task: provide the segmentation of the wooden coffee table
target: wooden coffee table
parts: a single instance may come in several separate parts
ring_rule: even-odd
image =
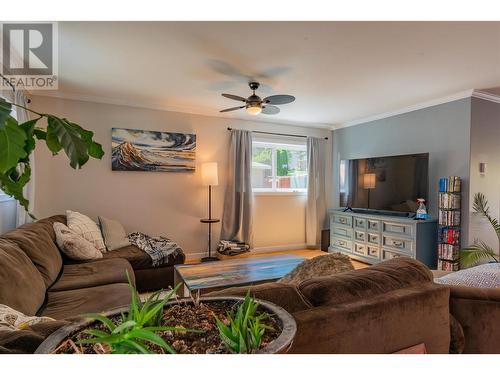
[[[276,255],[247,258],[242,258],[188,265],[175,265],[174,280],[174,285],[183,284],[179,289],[177,293],[181,296],[195,292],[200,293],[211,291],[233,286],[251,285],[279,279],[284,276],[292,270],[306,258],[297,255],[289,254],[283,255]]]

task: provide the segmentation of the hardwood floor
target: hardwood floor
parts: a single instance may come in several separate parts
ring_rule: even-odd
[[[307,259],[314,258],[314,257],[326,255],[327,253],[320,250],[310,249],[300,249],[298,250],[287,250],[267,252],[259,252],[257,253],[253,252],[249,252],[234,256],[224,256],[218,255],[222,260],[226,259],[247,258],[266,256],[288,254],[293,254],[297,255],[302,256]],[[364,268],[370,266],[368,264],[351,259],[351,263],[352,263],[355,269],[359,269]],[[199,263],[200,260],[192,260],[185,263]]]

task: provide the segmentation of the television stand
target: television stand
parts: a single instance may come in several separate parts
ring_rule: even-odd
[[[395,213],[390,211],[361,209],[353,208],[349,212],[341,208],[328,210],[330,218],[330,243],[329,252],[341,252],[355,259],[371,264],[399,257],[406,256],[419,260],[432,269],[436,269],[437,255],[435,251],[437,244],[437,221],[432,219],[420,220],[415,220],[403,211]]]
[[[353,208],[349,207],[344,210],[344,212],[350,211],[350,212],[362,214],[377,215],[391,216],[398,217],[403,217],[407,218],[411,216],[411,213],[407,212],[390,211],[382,210],[371,209],[357,208]]]

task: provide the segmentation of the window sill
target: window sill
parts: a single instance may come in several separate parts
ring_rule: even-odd
[[[253,194],[257,196],[306,196],[308,192],[296,191],[254,191]]]

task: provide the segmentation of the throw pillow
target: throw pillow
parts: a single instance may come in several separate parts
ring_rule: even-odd
[[[67,221],[67,226],[74,232],[93,244],[95,248],[104,253],[106,249],[102,235],[100,230],[97,224],[91,219],[85,215],[78,212],[68,210],[66,211]]]
[[[0,331],[5,330],[12,331],[25,329],[32,325],[43,322],[54,321],[54,319],[48,317],[28,316],[18,311],[13,309],[6,305],[0,304]]]
[[[354,269],[349,257],[340,253],[333,253],[331,254],[318,256],[314,258],[306,260],[300,264],[293,270],[278,281],[278,282],[290,284],[298,284],[304,281],[315,277],[331,275],[347,271],[355,270]]]
[[[105,245],[108,251],[115,250],[127,246],[131,244],[128,238],[124,228],[120,222],[99,216],[98,219],[100,224],[101,230]]]
[[[493,288],[500,287],[500,263],[489,263],[450,273],[444,276],[434,279],[435,282],[440,284],[459,285],[480,288]]]
[[[56,237],[57,244],[60,250],[70,258],[76,260],[90,260],[102,258],[103,254],[91,243],[73,231],[62,223],[56,222],[53,226]]]

